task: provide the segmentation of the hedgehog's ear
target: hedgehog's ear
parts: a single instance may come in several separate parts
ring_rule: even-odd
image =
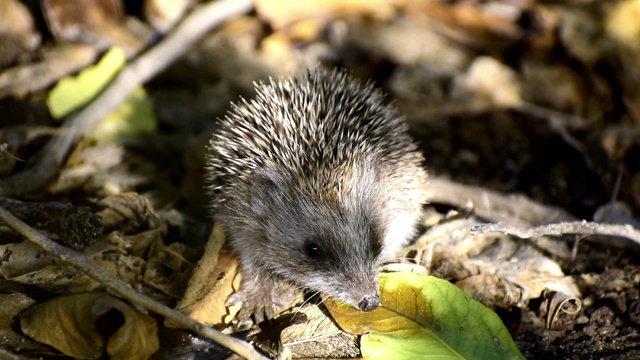
[[[273,211],[273,206],[278,198],[279,198],[284,194],[285,182],[281,175],[273,171],[265,170],[259,170],[252,176],[251,195],[251,207],[253,212],[256,217],[261,218]]]

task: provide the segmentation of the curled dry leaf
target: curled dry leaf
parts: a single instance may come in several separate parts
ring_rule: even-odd
[[[81,43],[92,44],[98,48],[103,49],[113,45],[119,46],[125,49],[130,53],[138,51],[144,44],[143,40],[124,26],[123,2],[119,0],[81,0],[70,2],[63,0],[45,0],[41,2],[47,24],[53,35],[62,42]]]
[[[476,58],[473,62],[464,76],[458,79],[460,85],[464,88],[458,91],[470,91],[479,100],[498,107],[514,107],[521,104],[520,86],[517,74],[511,69],[494,58],[485,56]]]
[[[184,312],[192,318],[205,324],[221,326],[228,324],[239,309],[238,305],[228,309],[225,304],[227,297],[232,294],[234,290],[238,289],[240,278],[237,274],[237,260],[227,251],[221,250],[226,238],[221,226],[217,222],[213,229],[202,257],[195,268],[183,297],[176,308]]]
[[[164,33],[170,30],[175,23],[179,20],[186,11],[194,2],[193,0],[148,0],[143,3],[145,17],[157,31]]]
[[[547,308],[546,329],[551,329],[554,322],[560,313],[564,313],[570,315],[577,315],[582,309],[582,302],[577,298],[567,295],[567,294],[551,291],[549,292],[545,292],[544,296],[547,300]]]
[[[35,32],[33,19],[27,7],[21,2],[17,0],[4,0],[0,2],[0,67],[11,63],[17,58],[25,53],[32,51],[40,44],[40,36]]]
[[[380,18],[389,18],[393,15],[395,11],[391,2],[386,0],[324,0],[302,1],[272,0],[260,0],[255,2],[255,6],[259,16],[269,22],[274,28],[278,29],[299,20],[311,18],[324,18],[338,15],[342,13],[346,14],[351,13],[362,13],[371,15]]]
[[[517,22],[521,12],[516,6],[506,4],[497,12],[495,6],[481,6],[470,3],[462,3],[451,5],[434,2],[416,3],[408,7],[409,13],[416,18],[428,20],[437,31],[454,40],[476,48],[503,49],[513,44],[517,41],[524,39],[527,33]]]
[[[21,293],[16,292],[11,294],[0,294],[0,321],[0,348],[7,349],[14,349],[15,351],[36,352],[42,355],[52,354],[54,351],[48,347],[32,340],[17,331],[12,326],[14,318],[23,310],[33,305],[36,301]],[[4,359],[3,354],[0,354],[0,358]]]
[[[20,98],[32,92],[43,89],[47,87],[59,79],[83,68],[92,63],[97,55],[97,51],[90,46],[84,45],[61,45],[43,55],[46,60],[40,62],[21,65],[0,72],[0,99],[10,95]]]
[[[309,303],[298,309],[295,309],[295,318],[305,316],[307,321],[297,321],[288,319],[287,327],[282,332],[280,338],[284,346],[290,349],[292,355],[296,358],[350,358],[357,357],[360,353],[357,340],[353,335],[343,332],[339,328],[324,311],[314,304]]]
[[[124,193],[132,190],[137,186],[148,183],[157,174],[154,170],[153,165],[138,155],[118,145],[110,143],[100,143],[93,146],[80,146],[75,149],[59,176],[48,188],[49,193],[58,194],[80,189],[86,193],[96,193],[101,196]],[[105,217],[105,228],[109,228],[107,220]],[[136,169],[135,173],[131,172],[132,167]]]
[[[14,279],[25,274],[40,270],[48,266],[56,264],[59,259],[47,253],[43,253],[43,249],[38,245],[30,241],[23,241],[19,243],[12,243],[4,245],[0,245],[0,256],[3,260],[0,263],[0,275],[5,279]]]
[[[99,205],[105,207],[101,214],[104,220],[105,228],[110,229],[116,229],[122,233],[128,233],[135,234],[145,230],[155,229],[160,226],[160,219],[146,197],[132,192],[112,195],[100,200]]]
[[[156,321],[152,318],[135,310],[131,306],[112,296],[104,294],[89,293],[73,295],[62,296],[32,307],[23,313],[20,318],[20,327],[25,334],[38,341],[50,345],[68,356],[87,359],[98,359],[104,354],[117,359],[148,359],[159,347]]]
[[[548,257],[541,249],[547,250],[542,243],[535,245],[518,241],[506,235],[471,236],[469,229],[478,223],[471,220],[462,219],[453,221],[433,227],[411,247],[418,253],[427,252],[431,255],[429,259],[416,258],[416,262],[424,265],[430,270],[432,275],[451,280],[473,298],[488,307],[508,309],[514,307],[523,307],[532,299],[539,298],[544,290],[552,290],[568,294],[575,297],[580,297],[580,292],[573,278],[564,274],[558,262]]]
[[[368,334],[361,339],[361,351],[365,357],[404,359],[411,359],[428,354],[465,359],[524,359],[500,319],[494,312],[468,297],[464,293],[449,282],[437,278],[407,273],[380,273],[380,294],[381,306],[373,311],[365,313],[344,305],[340,305],[331,300],[326,301],[327,306],[335,320],[343,330],[355,334]]]
[[[0,276],[5,279],[20,284],[36,285],[42,290],[59,293],[64,292],[74,292],[93,291],[103,286],[77,269],[62,262],[56,257],[44,252],[40,246],[30,241],[4,245],[0,246],[0,256],[4,257],[0,267]],[[91,248],[93,252],[90,256],[90,261],[106,272],[133,286],[139,286],[146,265],[143,260],[135,256],[128,255],[115,244],[106,244],[100,241]]]
[[[185,245],[181,243],[175,242],[168,245],[164,244],[159,234],[152,241],[147,258],[147,263],[143,274],[145,283],[161,291],[174,299],[179,299],[184,292],[189,278],[195,266],[195,256],[194,251],[190,249]]]

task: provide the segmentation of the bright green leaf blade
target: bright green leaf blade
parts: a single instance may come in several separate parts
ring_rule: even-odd
[[[139,87],[134,90],[131,93],[118,109],[103,119],[92,133],[91,136],[99,141],[112,141],[121,143],[134,140],[140,135],[153,132],[156,128],[157,122],[153,107],[153,102],[148,96],[144,88]]]
[[[335,320],[343,330],[358,335],[369,333],[361,338],[361,351],[365,358],[372,359],[492,359],[524,359],[498,316],[491,310],[470,298],[465,293],[449,282],[432,277],[403,272],[381,274],[379,283],[381,306],[370,312],[362,312],[328,299],[324,302]]]
[[[524,359],[498,316],[492,311],[469,297],[462,291],[447,281],[431,277],[399,272],[380,275],[380,286],[381,302],[385,308],[414,321],[422,326],[421,331],[396,331],[386,332],[382,329],[378,329],[379,333],[370,334],[370,338],[363,341],[361,349],[365,357],[385,359],[496,359]],[[370,357],[369,349],[374,351],[370,354],[384,352],[382,356]],[[367,348],[371,344],[375,345],[371,349]]]
[[[427,359],[450,360],[460,360],[465,359],[462,355],[448,346],[441,339],[436,336],[416,336],[408,338],[396,332],[387,334],[377,333],[378,332],[366,335],[361,338],[361,348],[364,358],[373,359],[406,360]]]
[[[58,119],[64,117],[73,111],[86,104],[92,99],[105,87],[124,65],[126,61],[126,56],[122,49],[114,47],[106,53],[96,65],[87,68],[82,71],[76,76],[68,76],[60,80],[51,91],[47,100],[47,105],[53,117]]]

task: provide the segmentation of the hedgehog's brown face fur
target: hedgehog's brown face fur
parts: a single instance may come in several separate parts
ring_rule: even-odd
[[[236,247],[248,247],[238,252],[254,255],[245,259],[245,266],[260,266],[302,287],[316,291],[365,311],[375,308],[378,304],[377,269],[383,248],[388,217],[383,187],[376,178],[375,169],[354,165],[360,168],[350,168],[336,186],[315,190],[301,178],[292,181],[293,177],[267,170],[256,173],[247,185],[250,201],[229,202],[229,211],[222,211],[224,223],[236,225],[231,236],[236,237],[233,242]]]

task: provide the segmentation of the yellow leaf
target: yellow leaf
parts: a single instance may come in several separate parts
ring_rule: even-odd
[[[113,78],[124,65],[126,61],[126,57],[123,49],[114,47],[106,53],[96,65],[88,67],[80,72],[77,76],[68,76],[60,80],[51,91],[46,103],[53,117],[57,119],[64,117],[87,103],[97,95]]]
[[[361,338],[361,351],[365,358],[376,359],[524,359],[498,316],[492,311],[472,299],[451,283],[437,278],[404,272],[380,274],[379,286],[381,306],[370,312],[361,312],[345,305],[340,305],[330,300],[324,301],[334,319],[344,331],[357,335],[369,333]]]

